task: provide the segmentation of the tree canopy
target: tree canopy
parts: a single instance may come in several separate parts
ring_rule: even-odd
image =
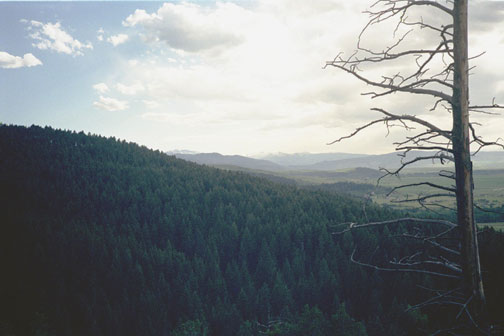
[[[419,312],[406,312],[407,306],[426,298],[410,280],[427,285],[435,280],[423,275],[393,276],[363,269],[350,262],[349,257],[356,243],[373,250],[380,240],[389,239],[387,245],[376,257],[381,259],[401,247],[387,236],[401,231],[400,225],[377,231],[348,232],[333,239],[333,224],[344,221],[364,222],[359,201],[320,191],[302,190],[293,186],[281,185],[242,173],[224,171],[189,163],[137,145],[116,139],[33,126],[29,128],[0,125],[0,217],[0,263],[3,268],[0,285],[0,335],[196,335],[306,335],[307,329],[315,335],[342,334],[346,335],[419,334],[439,323],[439,318],[426,309]],[[504,279],[495,259],[503,253],[503,236],[489,231],[481,237],[485,242],[482,254],[494,307],[503,301],[499,287]],[[367,216],[373,220],[385,220],[396,215],[389,209],[367,205]]]

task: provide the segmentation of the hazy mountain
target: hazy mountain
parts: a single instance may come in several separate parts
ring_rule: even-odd
[[[320,153],[270,154],[266,155],[261,159],[235,155],[224,155],[217,153],[196,153],[188,151],[172,151],[167,153],[182,159],[200,164],[219,167],[233,166],[256,170],[275,171],[297,171],[301,170],[310,171],[329,171],[358,168],[365,168],[374,169],[387,168],[391,169],[400,167],[402,161],[408,161],[421,156],[429,156],[433,154],[432,152],[426,152],[418,151],[408,153],[406,158],[401,157],[399,152],[375,155],[344,153]],[[481,152],[474,156],[473,161],[476,169],[491,169],[504,168],[504,151],[494,151],[490,152]],[[409,168],[417,168],[441,166],[440,161],[424,160],[412,164]],[[450,162],[445,162],[446,167],[450,166]]]
[[[281,153],[275,154],[268,154],[261,156],[256,157],[258,158],[266,160],[285,166],[299,166],[310,165],[318,163],[324,161],[330,161],[348,159],[352,158],[365,157],[369,155],[364,154],[342,153],[295,153],[291,154]]]
[[[178,158],[197,163],[212,166],[235,166],[258,170],[275,171],[279,171],[284,169],[284,167],[270,161],[250,158],[248,157],[236,155],[224,155],[217,153],[209,153],[189,154],[175,153],[174,155]]]
[[[187,154],[198,154],[198,152],[189,150],[181,149],[182,150],[176,149],[165,152],[170,155]]]
[[[430,156],[434,154],[430,152],[415,151],[417,152],[409,152],[405,159],[397,152],[378,155],[373,155],[335,160],[324,161],[309,165],[297,167],[308,170],[322,170],[326,171],[346,169],[361,167],[373,169],[386,168],[397,168],[401,166],[402,162],[406,162],[418,157]],[[504,152],[493,151],[491,152],[480,152],[472,158],[476,169],[504,168]],[[439,160],[423,160],[410,165],[409,168],[416,168],[441,166]],[[445,166],[449,167],[451,163],[445,161]]]
[[[401,158],[398,153],[386,153],[388,154],[374,155],[368,155],[363,157],[359,157],[319,162],[312,165],[302,167],[305,169],[312,170],[336,170],[360,167],[373,169],[386,168],[393,168],[401,166]],[[432,161],[427,161],[423,162],[415,163],[414,167],[428,166],[432,166]],[[422,156],[422,153],[417,153],[413,155],[409,154],[407,158],[412,159],[418,156]]]
[[[296,175],[305,176],[315,176],[325,178],[332,178],[340,180],[344,179],[349,180],[365,180],[370,179],[375,180],[382,176],[383,176],[383,172],[374,169],[362,167],[354,168],[342,171],[303,171],[296,173]]]

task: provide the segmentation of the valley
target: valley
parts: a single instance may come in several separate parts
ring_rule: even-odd
[[[215,153],[211,154],[195,154],[175,155],[183,159],[227,170],[243,171],[253,175],[260,176],[279,182],[310,188],[316,188],[350,195],[371,200],[377,204],[394,208],[399,210],[410,209],[420,209],[423,205],[413,201],[403,202],[428,195],[433,192],[433,188],[425,185],[419,185],[392,190],[403,185],[417,184],[426,181],[447,187],[451,186],[449,179],[439,176],[439,170],[453,171],[453,167],[449,165],[443,166],[424,163],[403,170],[399,176],[390,176],[380,179],[385,173],[379,169],[385,167],[390,170],[399,167],[401,157],[394,153],[379,155],[349,154],[344,153],[272,155],[266,156],[262,159],[257,159],[234,156],[228,156]],[[501,209],[504,205],[504,152],[480,152],[474,158],[475,201],[478,207],[486,209]],[[434,210],[443,212],[443,208],[455,206],[453,198],[447,197],[436,199]],[[504,216],[483,216],[484,223]],[[426,201],[425,205],[434,203]]]

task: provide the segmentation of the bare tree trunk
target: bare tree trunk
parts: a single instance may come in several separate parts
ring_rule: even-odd
[[[456,175],[456,192],[458,225],[462,235],[461,258],[461,264],[463,272],[463,282],[467,296],[471,298],[477,320],[481,320],[484,314],[485,298],[481,274],[476,228],[474,216],[472,166],[470,154],[470,148],[468,70],[467,9],[467,0],[455,0],[453,9],[454,25],[454,74],[452,108],[453,118],[452,136]]]
[[[352,254],[351,260],[360,265],[382,271],[423,273],[445,278],[460,279],[459,288],[437,293],[435,297],[414,306],[415,309],[434,304],[447,304],[446,298],[450,298],[448,303],[460,309],[454,321],[455,325],[446,330],[456,330],[472,334],[488,334],[489,329],[478,248],[476,223],[474,218],[473,179],[470,145],[474,142],[477,152],[486,146],[497,146],[504,149],[504,144],[498,141],[486,141],[476,134],[474,125],[470,123],[469,116],[470,111],[492,114],[489,110],[496,109],[504,110],[504,105],[496,104],[494,100],[488,105],[469,105],[468,0],[376,0],[366,13],[371,17],[359,35],[356,50],[348,57],[341,53],[325,64],[350,74],[362,82],[373,87],[372,91],[363,93],[375,99],[397,93],[430,96],[436,100],[429,111],[437,113],[441,107],[452,114],[452,131],[413,114],[398,114],[376,107],[370,109],[382,115],[355,129],[351,134],[339,137],[332,144],[352,137],[374,125],[383,123],[389,129],[395,125],[415,134],[394,144],[402,157],[400,167],[392,170],[381,168],[385,173],[381,178],[399,175],[403,169],[417,162],[435,161],[443,164],[448,161],[455,163],[455,172],[440,170],[438,175],[451,181],[455,180],[455,186],[428,182],[405,184],[392,189],[391,193],[399,189],[421,185],[430,187],[433,191],[428,194],[412,198],[408,197],[395,202],[417,202],[424,210],[442,209],[457,210],[457,223],[437,220],[444,230],[433,234],[420,234],[417,228],[400,236],[423,241],[440,252],[436,255],[419,250],[412,254],[391,260],[386,264],[375,264],[359,261],[358,254]],[[366,47],[363,38],[367,31],[387,20],[395,23],[394,37],[395,43],[381,50]],[[398,73],[387,71],[378,80],[365,74],[365,66],[380,63],[386,64],[405,59],[415,59],[412,68]],[[401,42],[421,31],[440,35],[437,44],[425,43],[413,48],[404,47]],[[421,224],[419,219],[401,218],[391,221],[359,223],[346,223],[349,227],[333,234],[339,234],[363,227],[371,227],[396,223]],[[432,9],[433,14],[447,17],[444,24],[434,23],[424,19],[415,9],[420,7]],[[432,200],[445,199],[456,196],[456,209]],[[411,158],[406,155],[415,151],[431,151],[432,155],[422,155]],[[456,236],[457,247],[446,243]]]

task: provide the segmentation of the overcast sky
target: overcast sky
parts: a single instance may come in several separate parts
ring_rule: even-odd
[[[343,51],[349,54],[355,49],[356,38],[368,17],[361,12],[375,1],[359,0],[252,0],[225,2],[201,1],[166,2],[0,2],[0,122],[8,124],[37,125],[88,132],[125,139],[160,150],[185,149],[202,152],[250,155],[281,152],[334,152],[381,153],[393,151],[391,142],[402,134],[397,131],[386,137],[386,130],[379,125],[350,141],[330,146],[325,145],[375,116],[368,108],[385,106],[395,113],[409,112],[449,125],[449,115],[445,112],[428,113],[432,101],[398,94],[381,100],[372,100],[359,94],[368,89],[353,78],[332,68],[323,69],[324,63]],[[471,0],[470,19],[470,55],[485,51],[485,55],[473,62],[476,67],[471,78],[471,102],[489,104],[494,96],[504,104],[504,1]],[[504,117],[475,116],[484,126],[479,131],[491,140],[504,135]],[[383,28],[369,32],[365,40],[373,46],[388,42],[391,32]],[[422,13],[426,20],[444,20],[443,14]],[[379,73],[390,73],[398,68],[382,65]],[[410,42],[420,44],[430,40],[415,38]]]

